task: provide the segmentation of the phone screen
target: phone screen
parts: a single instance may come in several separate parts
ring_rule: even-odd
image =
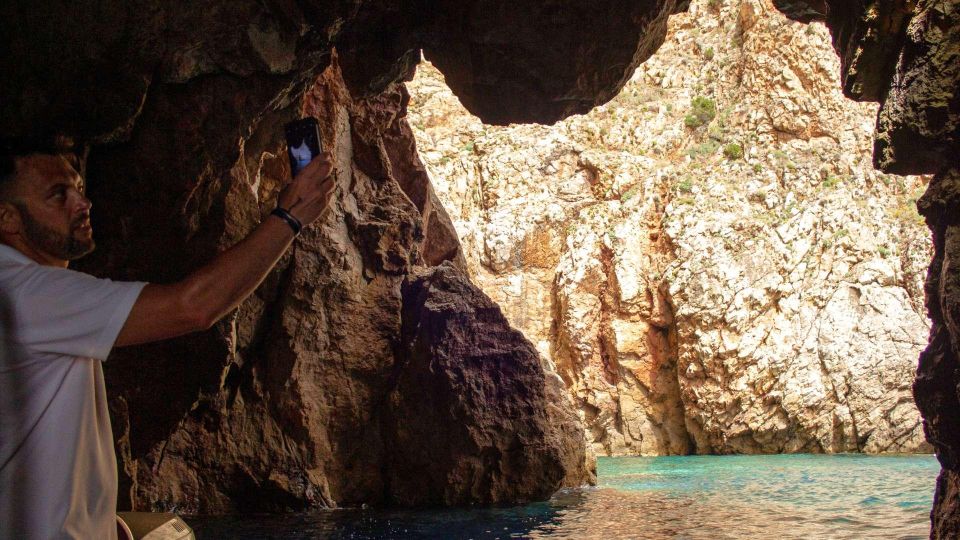
[[[291,122],[285,125],[285,130],[292,175],[296,176],[308,163],[322,151],[322,147],[319,135],[318,121],[314,118],[310,117]]]

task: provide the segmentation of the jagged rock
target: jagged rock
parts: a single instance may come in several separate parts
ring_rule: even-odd
[[[388,398],[384,423],[386,444],[391,450],[386,460],[389,498],[398,504],[483,504],[539,500],[549,497],[556,489],[595,481],[594,463],[584,463],[585,444],[579,419],[572,408],[566,408],[562,385],[540,367],[536,350],[518,330],[512,329],[498,306],[469,281],[465,273],[446,262],[439,266],[413,272],[402,285],[402,325],[395,386]]]
[[[904,47],[899,53],[895,76],[880,110],[875,150],[875,165],[883,170],[899,173],[938,173],[945,167],[955,166],[960,148],[960,6],[956,1],[926,0],[917,3],[916,10],[907,26]]]
[[[587,3],[571,0],[557,2],[485,0],[466,2],[447,0],[434,25],[434,32],[425,38],[424,55],[445,74],[447,83],[460,96],[465,107],[488,123],[504,125],[513,122],[553,122],[570,115],[583,113],[611,99],[627,81],[636,67],[661,45],[669,15],[686,9],[687,1],[634,2],[626,3],[615,0],[598,0]],[[590,34],[597,39],[582,39]]]
[[[387,3],[356,0],[305,2],[209,2],[187,6],[138,0],[120,3],[5,2],[0,7],[0,126],[7,135],[60,129],[92,141],[89,181],[101,253],[85,267],[113,278],[175,279],[248,230],[283,174],[282,160],[270,158],[281,123],[297,115],[301,97],[328,64],[333,45],[341,45],[355,95],[376,96],[410,73],[418,47],[444,47],[440,37],[468,29],[511,28],[500,51],[524,50],[524,39],[577,47],[536,56],[530,68],[539,78],[512,81],[519,59],[504,58],[504,70],[486,64],[459,76],[464,99],[483,103],[481,74],[518,91],[491,94],[514,113],[522,102],[543,122],[610,96],[649,47],[609,32],[624,27],[622,10],[602,12],[609,22],[588,15],[583,24],[537,7],[543,3]],[[311,250],[315,238],[292,258],[300,265],[275,275],[235,319],[251,330],[235,331],[232,321],[200,335],[130,352],[142,377],[114,372],[115,411],[135,420],[117,424],[126,475],[148,479],[166,463],[164,448],[181,449],[186,462],[205,459],[203,447],[171,434],[178,429],[203,430],[219,445],[245,422],[258,428],[225,455],[245,455],[244,464],[199,478],[182,469],[188,489],[157,497],[157,507],[208,497],[198,486],[230,486],[209,495],[211,509],[281,500],[285,507],[326,498],[320,475],[339,470],[354,447],[316,445],[300,411],[266,399],[247,410],[241,400],[254,373],[267,372],[267,366],[231,368],[235,358],[270,359],[272,397],[286,391],[291,362],[284,335],[315,331],[316,326],[297,326],[293,315],[280,321],[281,306],[323,303],[314,287],[328,267],[350,263],[350,280],[365,293],[341,301],[351,315],[330,320],[362,323],[360,328],[388,329],[398,316],[396,285],[420,252],[416,197],[350,163],[353,156],[369,170],[394,169],[368,160],[382,147],[353,135],[340,120],[325,127],[327,142],[336,141],[341,171],[352,171],[339,216],[352,216],[331,234],[330,261]],[[848,91],[864,96],[885,95],[875,153],[877,163],[889,171],[946,173],[958,155],[957,3],[941,0],[895,3],[779,0],[781,5],[805,5],[802,18],[838,12],[847,31],[828,19],[847,66],[856,72]],[[936,501],[933,535],[947,538],[959,529],[954,442],[934,440],[945,468]],[[958,386],[929,361],[919,371],[937,387],[930,396],[916,394],[933,426]],[[803,103],[776,118],[768,135],[787,138],[824,137]],[[927,358],[956,358],[956,330],[935,307],[928,307],[935,323]],[[342,367],[346,382],[377,386],[378,378],[369,373],[385,359],[347,349],[362,369]],[[486,59],[485,47],[500,48],[484,35],[455,35],[453,58]],[[656,42],[663,15],[685,2],[644,2],[650,10],[634,14],[652,26],[633,35]],[[337,484],[328,490],[348,500],[377,483],[360,473],[357,489]],[[742,4],[736,30],[750,29],[759,3]],[[354,426],[334,419],[333,441],[352,440]],[[934,230],[943,234],[960,210],[950,202]],[[546,231],[547,249],[531,249],[546,265],[557,233]],[[287,455],[271,477],[261,455]],[[231,428],[220,427],[222,407],[239,408]],[[857,30],[858,21],[890,23],[889,31]],[[452,254],[441,233],[431,261]],[[893,56],[898,59],[886,94],[880,90]],[[907,23],[896,22],[897,6],[914,6]],[[666,73],[657,75],[663,88],[671,88],[681,77]],[[317,333],[306,349],[313,355],[327,342]],[[785,74],[784,85],[806,84],[802,73]],[[304,468],[302,456],[317,458],[326,467]],[[891,47],[886,35],[903,35],[903,48]],[[582,181],[604,178],[592,165]],[[278,419],[275,426],[262,422],[267,411]],[[600,138],[596,122],[581,127]],[[767,204],[777,208],[779,193],[771,193]],[[931,274],[928,290],[943,282]],[[950,306],[952,291],[938,296]],[[879,5],[881,18],[866,17]],[[610,42],[615,52],[594,48]],[[297,377],[314,380],[308,368]],[[574,68],[544,66],[559,61]],[[591,192],[610,188],[594,182]],[[552,90],[534,93],[531,84]],[[658,189],[643,192],[655,201]],[[852,140],[844,129],[841,144]],[[638,55],[624,63],[622,54]],[[345,407],[336,399],[326,405]]]
[[[901,174],[937,173],[954,162],[960,147],[960,7],[956,2],[940,0],[905,1],[773,0],[780,10],[800,21],[824,20],[830,29],[835,47],[842,60],[843,91],[851,99],[882,102],[878,118],[874,159],[877,167],[885,171]]]
[[[960,169],[954,168],[936,176],[918,203],[919,208],[933,232],[934,255],[926,280],[926,305],[933,324],[928,347],[921,356],[914,389],[917,404],[923,415],[927,437],[934,446],[943,468],[938,481],[932,517],[933,525],[932,537],[945,539],[957,537],[960,532],[960,432],[960,320],[960,202]]]
[[[571,118],[553,126],[486,127],[465,113],[435,70],[423,65],[414,81],[412,122],[441,197],[459,231],[472,275],[561,375],[578,403],[596,452],[611,454],[682,454],[692,452],[895,452],[927,449],[910,391],[915,363],[928,331],[922,316],[922,274],[929,257],[928,236],[912,205],[925,179],[877,175],[870,163],[871,127],[877,107],[849,102],[837,89],[838,66],[824,28],[789,23],[766,2],[693,2],[689,13],[673,17],[664,46],[640,68],[618,98],[584,116]],[[708,99],[716,111],[699,126],[685,126],[693,98]]]
[[[287,87],[277,91],[280,99],[294,99],[323,67],[332,46],[341,51],[347,85],[357,97],[377,94],[410,74],[423,49],[449,72],[450,80],[471,109],[489,122],[552,122],[569,114],[582,113],[614,96],[638,64],[660,46],[669,14],[685,9],[688,0],[662,0],[625,5],[614,0],[604,0],[587,5],[571,0],[550,3],[500,0],[384,3],[358,0],[326,0],[296,4],[285,0],[228,2],[221,0],[190,6],[136,0],[112,4],[81,2],[72,4],[5,2],[1,8],[0,69],[6,75],[0,83],[0,124],[7,133],[34,133],[56,128],[95,142],[125,141],[156,86],[212,76],[270,76]]]
[[[793,19],[806,23],[813,21],[825,21],[830,26],[834,47],[841,59],[841,86],[845,95],[858,101],[880,101],[889,88],[889,83],[896,67],[896,56],[903,44],[903,34],[911,13],[909,3],[905,1],[875,1],[843,2],[827,0],[773,0],[773,4],[782,12]]]
[[[387,392],[400,314],[399,282],[418,264],[465,263],[451,225],[428,182],[403,119],[407,95],[395,82],[407,76],[421,49],[448,62],[465,98],[493,121],[551,121],[610,99],[638,63],[657,47],[668,15],[686,4],[672,0],[639,4],[624,13],[615,1],[582,10],[577,3],[495,2],[390,5],[356,0],[329,2],[210,2],[190,7],[139,0],[119,4],[6,2],[0,10],[1,32],[0,126],[7,135],[61,130],[92,144],[87,167],[100,251],[80,266],[98,275],[165,282],[178,279],[245,235],[262,218],[287,172],[279,143],[282,124],[306,111],[321,116],[324,140],[335,153],[339,172],[337,209],[326,222],[306,233],[254,297],[212,331],[166,343],[120,351],[108,364],[125,490],[134,506],[212,512],[236,508],[270,509],[380,501],[385,497],[379,404]],[[550,471],[514,470],[530,476],[517,496],[542,496],[563,477],[552,463]],[[334,47],[340,49],[347,85],[331,62]],[[508,502],[510,494],[492,486],[484,499]],[[567,423],[549,444],[558,444],[576,425]],[[391,477],[391,488],[403,490],[401,470]],[[577,446],[558,465],[573,466]],[[468,500],[446,492],[443,500]]]
[[[270,84],[242,90],[230,80],[214,78],[170,89],[181,99],[149,104],[140,117],[151,121],[135,129],[131,142],[93,153],[89,161],[95,199],[116,212],[100,214],[103,231],[124,231],[128,238],[150,235],[157,244],[168,247],[148,254],[130,244],[108,242],[103,252],[86,262],[88,269],[139,277],[175,277],[217,251],[239,241],[275,204],[276,191],[288,175],[285,153],[281,150],[282,123],[302,112],[319,118],[324,145],[334,152],[337,170],[336,209],[322,222],[304,232],[253,298],[211,332],[148,347],[119,350],[106,365],[129,504],[137,508],[176,508],[188,512],[278,510],[349,504],[511,502],[546,497],[559,486],[587,482],[582,430],[571,406],[543,389],[544,376],[536,357],[513,354],[512,371],[496,372],[492,364],[481,374],[496,378],[504,385],[531,385],[529,407],[512,410],[512,424],[494,426],[506,443],[489,447],[432,445],[439,466],[472,468],[478,479],[497,478],[492,485],[422,483],[424,471],[396,465],[406,450],[396,448],[397,433],[417,428],[418,417],[396,417],[387,403],[403,403],[410,407],[448,382],[442,379],[428,381],[437,387],[406,385],[405,366],[420,367],[431,358],[421,355],[407,362],[405,350],[394,350],[401,337],[401,283],[417,266],[448,261],[463,266],[455,231],[437,202],[405,121],[408,96],[402,86],[392,85],[380,94],[355,101],[344,86],[335,58],[302,100],[284,106],[270,100]],[[126,199],[106,195],[118,192],[169,202],[177,189],[190,189],[185,201],[175,200],[143,211],[144,222],[123,215]],[[461,419],[505,410],[513,395],[491,394],[482,402],[465,402]],[[214,135],[246,119],[250,133],[238,147]],[[159,131],[176,122],[180,129],[172,147],[155,147]],[[504,348],[525,346],[521,335],[503,330],[492,336]],[[171,202],[187,210],[178,214],[183,221],[165,222],[158,214],[170,211]],[[221,141],[199,155],[189,155],[204,137]],[[238,113],[214,117],[204,111],[238,107]],[[536,454],[538,460],[510,461],[507,448],[516,455]],[[230,93],[207,93],[208,85],[226,85]],[[160,244],[172,237],[186,237],[185,245]],[[433,343],[439,352],[450,352],[447,342]],[[468,310],[476,295],[460,300]],[[179,254],[163,266],[160,257]],[[176,179],[194,179],[193,183],[171,184]],[[490,452],[504,451],[503,463]]]

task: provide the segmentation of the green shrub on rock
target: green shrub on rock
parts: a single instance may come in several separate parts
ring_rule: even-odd
[[[688,128],[696,128],[704,125],[715,119],[717,112],[715,100],[701,96],[697,96],[692,100],[690,113],[685,116],[684,123]]]
[[[740,144],[734,143],[730,143],[725,146],[723,152],[725,157],[730,160],[737,160],[742,158],[744,154],[743,148]]]
[[[822,183],[823,187],[828,188],[834,188],[842,181],[842,177],[838,176],[834,176],[830,175]]]
[[[700,157],[705,157],[713,155],[719,147],[720,143],[711,138],[702,143],[690,146],[687,150],[687,155],[692,159],[696,159]]]

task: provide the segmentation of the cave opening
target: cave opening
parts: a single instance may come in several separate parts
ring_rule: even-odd
[[[960,446],[957,245],[960,131],[960,11],[948,0],[857,2],[791,0],[505,3],[237,2],[181,7],[141,0],[127,3],[2,4],[0,123],[6,136],[53,130],[82,140],[98,250],[72,268],[113,280],[177,281],[242,239],[268,216],[288,175],[280,134],[286,121],[314,115],[336,165],[337,196],[329,217],[304,232],[252,296],[210,330],[158,344],[115,349],[105,367],[119,471],[119,507],[201,513],[356,506],[503,504],[545,499],[559,488],[595,482],[591,453],[702,453],[912,451],[932,445],[942,468],[936,487],[931,537],[951,538],[960,532],[957,450]],[[489,125],[456,116],[448,104],[453,95]],[[510,147],[498,124],[540,122],[512,128],[520,143]],[[896,364],[896,377],[882,375],[875,360]],[[775,9],[804,24],[800,26],[773,18]],[[908,356],[926,344],[918,366]]]
[[[535,124],[488,125],[467,110],[433,65],[422,61],[412,81],[409,120],[433,184],[458,233],[471,277],[538,349],[545,367],[559,374],[580,411],[588,440],[600,456],[817,453],[932,454],[912,392],[917,361],[931,328],[924,309],[924,274],[932,254],[929,232],[915,205],[932,177],[885,174],[873,168],[873,149],[878,105],[851,101],[841,93],[841,66],[824,23],[796,24],[765,3],[694,2],[687,13],[672,16],[665,40],[611,102],[548,126]],[[935,485],[929,470],[922,485]]]

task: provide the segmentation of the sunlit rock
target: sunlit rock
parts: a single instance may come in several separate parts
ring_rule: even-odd
[[[839,66],[824,27],[791,23],[766,2],[693,2],[689,13],[675,16],[662,49],[641,66],[619,96],[601,108],[552,126],[487,127],[462,110],[435,70],[423,65],[412,84],[413,126],[438,191],[460,235],[471,274],[563,378],[579,406],[595,450],[608,454],[761,453],[780,452],[901,452],[929,450],[910,391],[917,358],[929,332],[922,309],[922,276],[929,257],[928,235],[912,203],[922,192],[924,178],[881,175],[871,167],[871,144],[877,107],[849,101],[839,91]]]

